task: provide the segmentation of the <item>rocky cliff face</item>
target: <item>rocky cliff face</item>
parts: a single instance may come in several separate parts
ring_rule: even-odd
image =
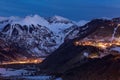
[[[103,39],[103,37],[106,38],[107,37],[112,38],[112,36],[114,32],[115,29],[119,23],[114,22],[113,20],[99,19],[95,19],[89,22],[83,26],[77,28],[70,32],[66,37],[66,39],[73,39],[78,38],[78,40],[85,38],[86,40],[86,38],[89,39],[101,39],[99,38]],[[120,28],[119,26],[117,30],[116,31],[116,32],[114,36],[117,37],[118,37]]]
[[[78,27],[80,26],[75,23],[75,22],[65,18],[58,16],[51,17],[47,18],[46,19],[37,15],[33,16],[28,16],[24,18],[14,17],[7,17],[9,18],[4,17],[0,17],[0,38],[4,43],[3,42],[0,46],[3,47],[4,45],[6,49],[7,48],[12,51],[7,51],[7,53],[14,56],[15,57],[21,56],[26,57],[44,57],[48,55],[58,48],[64,41],[64,38],[73,30]],[[17,52],[13,51],[14,48]],[[7,47],[10,46],[11,46],[11,48]],[[3,50],[3,49],[4,48],[0,49]]]

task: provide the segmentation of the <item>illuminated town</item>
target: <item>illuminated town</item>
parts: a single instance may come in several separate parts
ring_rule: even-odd
[[[6,65],[19,64],[38,64],[42,62],[44,60],[40,58],[36,58],[38,59],[31,59],[19,60],[7,61],[3,61],[0,65]]]
[[[120,41],[118,40],[111,41],[107,41],[93,40],[86,40],[88,41],[84,40],[82,41],[76,41],[75,44],[77,46],[92,46],[102,49],[106,49],[113,46],[120,46]]]

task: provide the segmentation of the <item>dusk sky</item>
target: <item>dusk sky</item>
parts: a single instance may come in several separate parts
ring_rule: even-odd
[[[120,16],[120,0],[0,0],[0,16],[17,16],[24,17],[24,16],[37,14],[41,16],[46,17],[57,15],[69,18],[70,19],[78,21],[79,20],[89,20],[94,18],[107,17],[116,17]]]

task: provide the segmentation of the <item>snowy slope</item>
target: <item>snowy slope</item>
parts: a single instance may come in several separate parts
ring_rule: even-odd
[[[37,76],[33,76],[30,74],[32,74],[36,71],[31,71],[22,69],[18,69],[6,68],[0,68],[0,73],[2,77],[6,78],[10,78],[10,76],[12,80],[16,80],[20,79],[21,80],[26,80],[24,79],[29,80],[48,80],[52,77],[50,76],[41,75]],[[58,79],[54,79],[57,80],[63,80],[60,78],[56,78]],[[2,80],[3,80],[3,79],[2,78]],[[6,79],[5,78],[5,80],[6,80]]]
[[[20,48],[24,48],[28,53],[28,54],[32,54],[32,56],[45,56],[50,53],[57,49],[64,41],[65,37],[73,30],[78,27],[81,27],[79,26],[78,26],[77,22],[73,21],[63,17],[59,16],[55,16],[47,18],[44,18],[38,15],[33,15],[35,16],[26,16],[25,18],[15,17],[14,16],[10,17],[0,17],[0,30],[1,36],[0,34],[1,39],[2,39],[8,44],[17,44]],[[83,25],[88,21],[83,21],[82,20],[81,25]]]

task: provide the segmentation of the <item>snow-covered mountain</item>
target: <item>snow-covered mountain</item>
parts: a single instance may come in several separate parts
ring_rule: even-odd
[[[12,48],[16,48],[20,50],[17,50],[16,55],[17,53],[22,56],[23,56],[23,53],[25,57],[26,56],[25,53],[28,55],[28,54],[32,56],[37,56],[37,57],[41,56],[45,56],[49,54],[55,50],[63,43],[66,36],[73,30],[80,26],[77,23],[77,22],[70,20],[66,18],[64,18],[60,16],[55,16],[47,18],[44,18],[37,15],[33,15],[35,16],[28,16],[24,18],[16,17],[0,17],[0,38],[7,46],[4,47],[7,48],[8,48],[8,44],[9,45],[15,45],[16,43],[17,47],[14,47],[12,46]],[[14,57],[14,50],[12,53]],[[80,23],[83,25],[86,23],[85,22],[84,20],[84,24]],[[23,50],[25,51],[21,51],[21,49]],[[3,47],[1,44],[0,46]]]

